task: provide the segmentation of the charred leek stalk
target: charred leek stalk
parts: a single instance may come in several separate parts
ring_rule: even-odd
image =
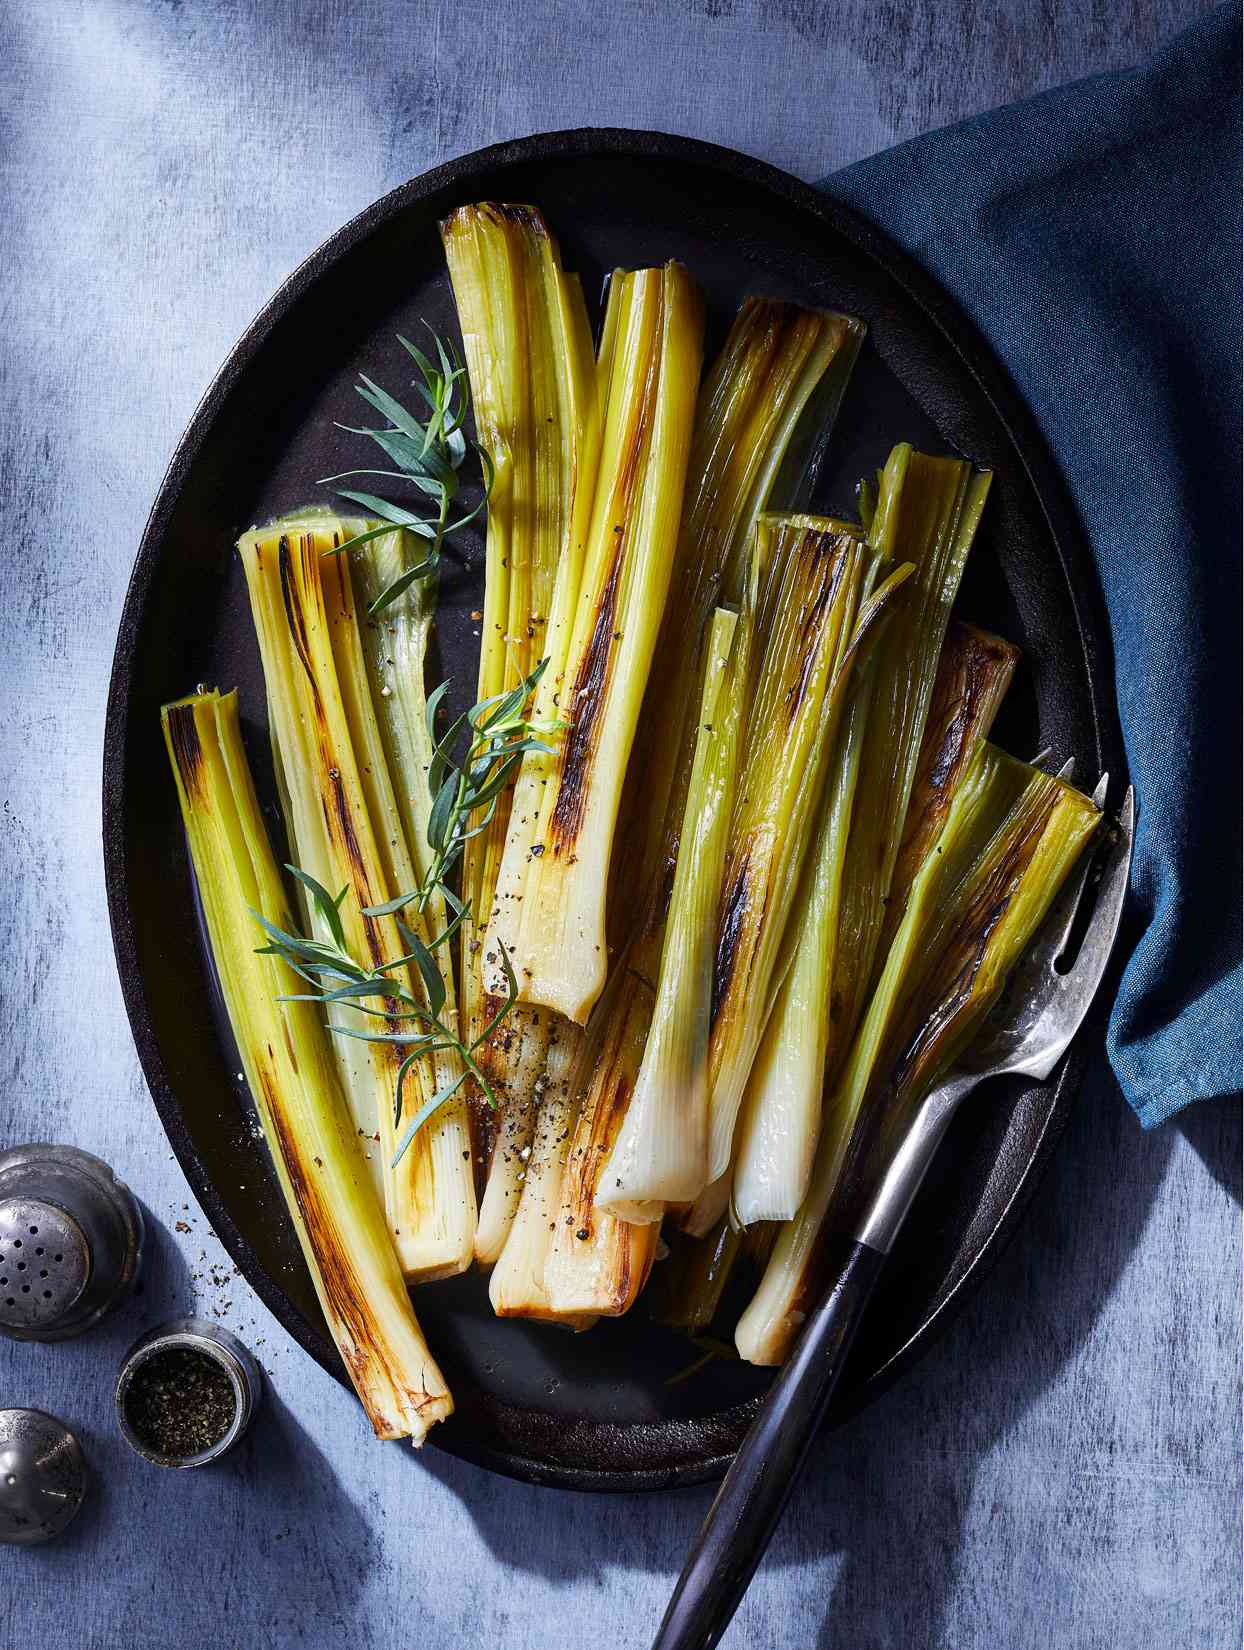
[[[615,1148],[646,1058],[667,937],[665,879],[657,878],[611,983],[587,1027],[581,1060],[582,1096],[577,1112],[557,1219],[553,1225],[546,1275],[551,1300],[563,1309],[618,1315],[628,1310],[642,1287],[656,1246],[656,1212],[639,1207],[628,1212],[648,1217],[637,1224],[609,1209],[609,1186],[602,1171]],[[753,681],[762,551],[754,548],[742,612],[735,623],[727,672],[718,689],[720,737],[711,750],[725,794],[711,797],[707,843],[689,842],[685,895],[696,900],[712,884],[714,906],[719,898],[727,804],[731,809]],[[694,968],[680,978],[671,952],[667,1000],[671,1020],[688,1029],[709,1023],[712,974]],[[667,1086],[662,1105],[698,1135],[699,1119],[685,1109],[687,1098]],[[683,824],[666,820],[662,839],[677,841]],[[707,845],[712,862],[696,867],[696,850]],[[707,1157],[697,1161],[695,1179],[702,1187]],[[659,1065],[651,1067],[653,1082],[663,1082]],[[707,942],[712,948],[716,927],[715,912]]]
[[[854,1182],[882,1157],[914,1107],[971,1041],[1100,819],[1094,805],[1070,787],[987,746],[980,750],[916,876],[878,985],[828,1109],[809,1192],[796,1218],[783,1227],[760,1288],[738,1324],[735,1343],[745,1360],[765,1364],[781,1362],[818,1289],[820,1237],[848,1160],[855,1166]]]
[[[745,699],[748,650],[745,636],[733,647],[740,617],[729,609],[717,609],[710,628],[700,698],[698,732],[651,1022],[637,1079],[616,1143],[600,1174],[594,1205],[627,1222],[660,1222],[666,1203],[693,1201],[707,1181],[708,1113],[708,1042],[716,920]]]
[[[787,1220],[797,1212],[806,1191],[820,1128],[828,1029],[826,1009],[836,950],[842,874],[862,745],[870,708],[876,661],[871,658],[859,671],[844,719],[814,852],[798,910],[793,960],[782,984],[749,1078],[741,1115],[731,1197],[733,1220],[745,1227],[764,1220]]]
[[[963,878],[929,935],[926,958],[919,959],[875,1071],[887,1074],[868,1098],[875,1113],[853,1141],[853,1153],[864,1143],[871,1152],[872,1123],[876,1123],[877,1143],[884,1153],[909,1121],[911,1107],[961,1056],[1001,994],[1008,975],[1028,945],[1101,820],[1100,811],[1090,799],[1061,780],[1002,757],[1007,765],[1020,768],[1025,782],[1019,798]]]
[[[705,1237],[698,1239],[676,1229],[668,1232],[670,1253],[665,1261],[655,1268],[648,1292],[649,1308],[655,1321],[695,1338],[709,1330],[730,1335],[738,1310],[738,1295],[754,1289],[769,1259],[779,1228],[776,1223],[762,1222],[741,1230],[724,1215]]]
[[[559,1207],[576,1102],[575,1071],[582,1039],[581,1029],[561,1019],[552,1024],[545,1074],[545,1087],[522,1167],[517,1176],[521,1196],[490,1280],[489,1295],[496,1315],[556,1321],[574,1329],[585,1329],[595,1320],[594,1316],[561,1313],[552,1306],[545,1283],[545,1268]]]
[[[270,729],[292,850],[298,866],[330,890],[348,890],[340,910],[349,954],[375,969],[408,954],[394,915],[364,915],[416,886],[414,856],[408,848],[371,697],[347,556],[332,556],[334,548],[373,524],[346,518],[303,517],[246,534],[239,542],[265,675]],[[328,1008],[339,1065],[358,1127],[378,1136],[386,1212],[403,1271],[411,1281],[450,1275],[470,1264],[477,1216],[466,1101],[458,1096],[437,1110],[396,1164],[398,1089],[404,1050],[395,1043],[362,1040],[377,1024],[361,1007],[341,1000]],[[444,1048],[417,1062],[405,1081],[411,1111],[421,1109],[462,1076],[456,1051]],[[409,922],[426,945],[434,939],[428,915],[408,907]],[[426,1001],[426,988],[414,968],[399,976],[409,991]],[[303,912],[321,939],[329,939],[321,913],[312,908]]]
[[[561,1318],[590,1315],[619,1316],[628,1310],[644,1286],[655,1256],[660,1224],[635,1224],[617,1219],[596,1202],[601,1166],[612,1149],[641,1063],[654,1006],[654,981],[635,964],[641,960],[631,955],[616,968],[601,1002],[600,1031],[589,1025],[575,1085],[577,1089],[576,1124],[567,1143],[558,1212],[549,1234],[543,1279],[551,1309]]]
[[[917,876],[941,833],[963,779],[977,759],[982,742],[987,739],[1020,657],[1020,650],[1000,637],[960,621],[951,621],[939,660],[907,812],[905,830],[894,866],[879,954],[887,956]]]
[[[428,842],[428,826],[432,800],[427,782],[436,743],[428,726],[425,663],[436,604],[436,580],[421,579],[413,583],[375,618],[359,620],[369,686],[404,837],[419,884],[427,882],[433,858]],[[419,540],[397,530],[350,554],[352,580],[361,604],[367,609],[423,556]],[[439,887],[433,887],[426,908],[432,926],[438,933],[445,925],[445,903]],[[453,972],[446,966],[444,972],[452,1003]]]
[[[862,634],[896,586],[887,583],[855,619],[868,556],[861,539],[840,524],[803,517],[763,518],[757,531],[773,538],[772,565],[760,623],[766,638],[755,691],[723,882],[714,973],[710,1054],[709,1176],[718,1183],[730,1167],[737,1115],[748,1077],[781,979],[780,963],[783,941],[813,837],[851,671]],[[693,1212],[688,1229],[705,1231],[721,1211],[712,1198]]]
[[[940,842],[949,812],[966,774],[977,760],[1014,670],[1019,652],[1012,645],[966,624],[951,622],[939,662],[909,805],[907,827],[892,880],[892,903],[901,919],[918,873]],[[820,1136],[828,1017],[824,1011],[826,977],[816,982],[822,994],[809,996],[807,1021],[782,1011],[791,1009],[792,982],[797,982],[802,956],[798,955],[754,1070],[749,1104],[757,1109],[746,1117],[733,1198],[736,1218],[744,1225],[791,1193],[792,1136],[807,1150],[806,1113],[796,1109],[799,1101],[811,1110],[807,1090],[792,1092],[791,1065],[778,1066],[778,1054],[783,1040],[794,1059],[815,1038],[821,1059],[815,1099],[816,1127]],[[823,1152],[844,1150],[848,1120],[842,1108],[831,1108]],[[861,739],[870,705],[864,692],[856,692],[845,737],[849,744]],[[783,1218],[794,1216],[807,1193],[812,1157],[808,1156],[796,1205]],[[840,788],[858,759],[849,757],[835,777]],[[888,954],[895,921],[886,932],[885,949]],[[780,1108],[782,1101],[795,1101],[787,1115]],[[955,841],[967,840],[963,832],[955,832]],[[928,898],[929,878],[921,887]],[[800,946],[809,944],[805,930]],[[784,1081],[773,1081],[775,1070]]]
[[[646,1301],[655,1321],[693,1337],[709,1330],[739,1257],[744,1234],[723,1215],[708,1233],[699,1239],[677,1229],[670,1233],[670,1255],[654,1270]]]
[[[501,1253],[520,1202],[539,1109],[547,1088],[546,1068],[557,1017],[531,1004],[516,1004],[486,1045],[481,1057],[500,1102],[497,1114],[487,1120],[491,1125],[485,1188],[479,1210],[475,1250],[476,1262],[485,1266],[493,1264]]]
[[[966,830],[971,812],[1003,778],[982,764],[981,748],[1011,678],[1019,652],[1013,646],[971,626],[951,622],[938,666],[909,805],[907,827],[892,883],[892,897],[903,915],[919,872],[932,856],[932,864],[920,890],[927,900],[942,869],[942,856],[934,853],[943,843],[948,814],[969,772],[975,782],[961,804],[960,823],[945,846],[980,844]],[[784,1171],[776,1150],[749,1165],[749,1182],[743,1182],[743,1154],[736,1175],[735,1212],[743,1223],[759,1201],[755,1187],[769,1185],[762,1175],[771,1166],[775,1177]],[[823,1117],[819,1092],[817,1107],[820,1161],[839,1161],[850,1125],[850,1107],[834,1107],[831,1092],[828,1117]],[[866,727],[869,701],[858,692],[851,707],[852,726],[845,737],[859,738]],[[822,999],[814,1005],[815,1021],[827,1038],[828,1022]],[[994,792],[993,820],[1007,801],[1007,792]],[[775,1119],[769,1118],[770,1138],[778,1132]],[[763,1052],[757,1068],[763,1070],[767,1055]],[[806,1180],[800,1203],[809,1189]]]
[[[814,396],[821,425],[831,418],[863,333],[858,323],[766,300],[745,303],[701,393],[682,530],[659,646],[660,674],[650,683],[627,786],[611,884],[610,940],[625,957],[624,986],[601,1002],[588,1030],[589,1057],[596,1055],[575,1128],[566,1194],[554,1232],[557,1298],[611,1312],[627,1309],[640,1281],[626,1259],[632,1240],[624,1216],[658,1219],[657,1198],[630,1198],[628,1209],[611,1205],[622,1174],[602,1171],[639,1091],[634,1130],[624,1148],[652,1152],[658,1143],[648,1127],[670,1123],[682,1163],[648,1162],[653,1185],[682,1183],[688,1199],[702,1188],[707,1168],[698,1139],[703,1074],[691,1075],[699,1056],[680,1039],[707,1024],[712,994],[687,955],[689,909],[666,934],[666,915],[679,865],[690,879],[683,893],[697,899],[720,874],[719,829],[733,802],[722,796],[705,819],[714,864],[706,864],[699,841],[685,860],[679,850],[700,725],[699,687],[705,670],[705,628],[718,595],[742,609],[731,657],[727,716],[713,755],[733,775],[749,704],[755,659],[759,590],[770,540],[758,544],[754,525],[778,474],[790,468],[793,431]],[[665,997],[655,1033],[644,1043],[643,1017],[654,1008],[658,988]],[[672,1081],[671,1060],[683,1065],[688,1087]],[[619,1070],[609,1051],[618,1050],[630,1061]],[[619,1291],[612,1280],[627,1277],[629,1289]]]
[[[904,443],[894,448],[881,476],[869,540],[882,556],[914,563],[916,570],[905,600],[895,612],[882,645],[855,798],[852,830],[846,848],[833,982],[829,1000],[830,1041],[827,1066],[832,1075],[845,1056],[873,984],[895,862],[903,835],[915,770],[950,612],[992,479],[965,461],[924,456]]]
[[[494,475],[488,510],[485,589],[478,688],[480,700],[511,688],[549,658],[543,679],[545,715],[556,718],[592,505],[600,440],[598,389],[587,313],[578,279],[562,270],[557,245],[538,211],[528,206],[482,203],[454,211],[441,228],[457,305],[480,443]],[[547,1016],[533,1008],[508,1016],[503,1035],[480,1056],[502,1100],[477,1233],[476,1257],[486,1265],[497,1259],[521,1192],[519,1172],[530,1139],[549,1036]],[[501,796],[486,828],[466,845],[461,889],[469,914],[462,928],[461,968],[464,1021],[472,1042],[493,1017],[498,1003],[484,988],[482,939],[494,910],[496,881],[511,813],[512,789]]]
[[[846,720],[807,898],[803,905],[795,958],[780,994],[752,1073],[742,1119],[732,1198],[733,1215],[742,1226],[765,1219],[786,1220],[794,1217],[806,1193],[819,1132],[829,1026],[826,1010],[834,969],[842,869],[877,660],[872,658],[861,674]],[[909,809],[907,830],[896,864],[882,942],[884,954],[903,913],[911,883],[938,834],[965,769],[986,736],[1013,673],[1018,649],[982,631],[955,621],[950,627],[937,672]]]
[[[233,1033],[285,1199],[334,1342],[378,1437],[423,1439],[430,1425],[452,1413],[452,1399],[420,1330],[362,1154],[317,1009],[298,999],[302,983],[278,955],[257,955],[253,911],[284,929],[291,925],[282,881],[268,841],[240,737],[235,696],[209,693],[166,707],[162,719],[215,964]]]
[[[489,941],[501,940],[514,960],[521,996],[582,1024],[599,995],[606,976],[605,900],[609,864],[623,780],[668,590],[687,469],[701,359],[703,320],[700,296],[681,265],[614,275],[599,365],[604,395],[604,432],[596,494],[577,596],[567,663],[555,708],[569,724],[557,756],[525,763],[497,885],[496,911],[484,949],[486,985],[498,989]],[[568,593],[559,574],[555,605]]]
[[[629,785],[621,832],[621,851],[636,861],[636,872],[627,889],[647,891],[661,878],[668,895],[695,746],[697,693],[703,674],[703,644],[716,605],[740,605],[744,599],[755,520],[768,506],[775,481],[788,462],[797,426],[812,401],[819,416],[823,385],[831,383],[831,414],[855,360],[865,330],[859,321],[768,298],[751,298],[742,305],[701,390],[678,550],[657,651],[661,667],[646,695],[635,747],[643,753],[642,771]],[[793,503],[793,491],[779,500],[785,508]]]

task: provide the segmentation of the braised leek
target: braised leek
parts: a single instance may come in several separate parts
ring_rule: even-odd
[[[364,915],[416,887],[415,858],[407,845],[372,699],[355,606],[349,557],[331,552],[373,523],[305,514],[244,535],[238,545],[247,579],[267,690],[270,730],[292,852],[297,865],[330,891],[348,890],[340,910],[349,953],[376,969],[408,954],[394,915]],[[364,1040],[376,1024],[361,1006],[338,1000],[328,1010],[339,1067],[359,1128],[377,1136],[386,1210],[402,1269],[411,1281],[451,1275],[469,1265],[473,1251],[476,1205],[467,1106],[460,1093],[437,1110],[397,1162],[397,1098],[404,1050],[393,1042]],[[408,1072],[405,1086],[411,1111],[421,1110],[462,1077],[455,1050],[443,1046]],[[428,914],[408,906],[405,916],[426,945],[435,938]],[[417,997],[427,992],[417,970],[407,967],[401,981]],[[324,938],[322,914],[304,907],[304,917]]]
[[[912,786],[903,836],[895,862],[880,942],[880,956],[885,956],[905,912],[911,889],[941,832],[962,780],[976,759],[982,742],[987,739],[1020,657],[1020,649],[999,637],[963,621],[951,620],[939,659]]]
[[[567,1177],[554,1243],[558,1298],[606,1311],[626,1310],[641,1278],[627,1262],[630,1220],[660,1218],[657,1197],[612,1201],[623,1190],[606,1162],[627,1128],[633,1130],[622,1149],[647,1155],[652,1186],[680,1183],[688,1200],[702,1188],[708,1165],[701,1155],[703,1061],[695,1046],[711,1013],[711,984],[691,956],[701,900],[719,897],[721,840],[732,805],[733,780],[753,685],[759,597],[772,535],[756,536],[755,523],[777,475],[791,468],[794,429],[814,396],[821,438],[853,362],[862,328],[849,320],[763,299],[743,305],[700,397],[684,515],[658,653],[662,669],[650,682],[626,788],[622,823],[611,872],[609,935],[630,983],[603,999],[588,1028],[588,1077],[570,1152],[579,1172]],[[731,795],[717,795],[700,819],[707,833],[681,851],[690,780],[704,718],[699,716],[707,624],[718,596],[741,609],[712,757]],[[665,1163],[656,1140],[664,1123],[672,1128],[668,1144],[683,1160]],[[656,1027],[647,1039],[643,1017],[655,1009],[658,991],[663,999]],[[667,934],[667,910],[678,878],[685,881]],[[630,1289],[619,1291],[610,1280],[627,1277]],[[611,1048],[628,1062],[619,1069]],[[567,1233],[588,1234],[572,1243]]]
[[[796,915],[793,958],[777,997],[748,1080],[738,1127],[738,1141],[731,1185],[732,1218],[743,1227],[765,1220],[787,1220],[796,1213],[807,1189],[821,1121],[821,1104],[829,1032],[826,1008],[835,960],[842,874],[862,745],[871,703],[876,660],[871,658],[859,671],[843,721],[811,862]]]
[[[844,865],[833,982],[828,1000],[830,1031],[828,1067],[833,1074],[845,1056],[875,980],[876,961],[936,673],[952,605],[989,491],[990,475],[961,460],[925,456],[904,443],[894,448],[880,477],[869,540],[882,557],[912,562],[916,570],[903,603],[897,607],[881,647]]]
[[[254,912],[285,929],[291,921],[280,874],[271,850],[240,736],[235,696],[204,692],[165,708],[162,719],[214,961],[233,1034],[281,1188],[334,1343],[378,1437],[423,1439],[431,1425],[452,1413],[452,1398],[420,1330],[364,1159],[317,1009],[299,998],[302,983],[279,955],[258,955]]]
[[[579,280],[562,269],[557,244],[539,212],[528,206],[486,202],[457,209],[441,227],[460,322],[479,440],[494,479],[489,499],[478,694],[480,700],[512,688],[545,659],[542,714],[551,722],[562,686],[595,487],[600,440],[599,394],[588,319]],[[477,1233],[476,1257],[486,1265],[496,1260],[520,1197],[523,1153],[529,1146],[550,1029],[545,1011],[532,1007],[508,1017],[503,1034],[479,1056],[501,1101]],[[461,890],[468,914],[461,931],[461,987],[465,1026],[472,1040],[492,1021],[499,998],[486,989],[482,940],[494,912],[496,882],[515,795],[513,786],[500,796],[485,828],[466,844]]]
[[[714,971],[710,1052],[709,1179],[717,1182],[729,1169],[739,1106],[780,979],[779,956],[818,815],[854,653],[855,618],[868,555],[860,538],[839,524],[804,517],[762,518],[757,530],[772,543],[771,570],[760,622],[766,641],[757,676],[723,880]],[[712,1223],[700,1211],[689,1229],[702,1230]]]
[[[545,1270],[558,1214],[578,1091],[575,1076],[582,1038],[581,1029],[563,1020],[556,1020],[552,1029],[542,1094],[527,1154],[518,1177],[519,1199],[489,1283],[489,1297],[496,1315],[554,1321],[579,1331],[595,1321],[594,1314],[564,1313],[553,1307],[546,1287]]]
[[[618,1137],[601,1173],[594,1205],[628,1222],[660,1222],[667,1203],[692,1201],[708,1178],[708,1044],[717,908],[734,790],[737,753],[745,705],[747,650],[745,637],[733,648],[740,617],[730,609],[717,609],[711,623],[700,695],[698,732],[651,1021],[638,1074]]]
[[[915,1105],[971,1041],[1101,817],[1092,803],[1069,786],[986,746],[979,750],[910,889],[907,906],[883,967],[878,986],[830,1101],[808,1195],[796,1218],[783,1227],[760,1287],[736,1328],[736,1343],[743,1358],[762,1364],[781,1362],[819,1286],[820,1237],[848,1160],[857,1166],[879,1161]]]
[[[660,1225],[632,1223],[617,1219],[596,1201],[602,1166],[612,1151],[640,1065],[653,1012],[654,982],[637,968],[634,957],[617,966],[601,1003],[603,1040],[597,1043],[593,1025],[585,1034],[585,1054],[576,1075],[576,1123],[566,1148],[564,1173],[544,1267],[544,1283],[551,1309],[559,1316],[592,1315],[618,1316],[628,1310],[644,1286],[655,1257]]]
[[[806,1193],[819,1133],[829,1031],[828,1003],[834,969],[843,865],[862,748],[878,659],[872,658],[860,676],[844,726],[842,751],[836,760],[830,796],[800,922],[794,961],[783,985],[749,1081],[733,1181],[732,1210],[739,1224],[793,1218]],[[906,831],[895,866],[882,941],[884,953],[903,913],[911,883],[937,835],[964,771],[987,733],[1012,676],[1018,649],[971,626],[952,621],[940,659],[914,781]]]
[[[680,853],[701,718],[696,715],[706,660],[706,626],[718,597],[743,609],[731,659],[731,682],[714,758],[732,775],[751,698],[760,583],[767,572],[768,537],[758,543],[754,525],[780,473],[785,494],[794,493],[808,454],[795,454],[795,432],[814,400],[818,442],[826,434],[864,331],[859,322],[771,300],[750,300],[742,306],[701,394],[675,570],[637,738],[610,879],[609,936],[630,971],[631,986],[606,998],[589,1028],[589,1047],[598,1051],[574,1133],[573,1154],[582,1172],[568,1178],[555,1249],[561,1299],[585,1302],[593,1280],[629,1275],[634,1299],[635,1276],[611,1250],[630,1244],[625,1221],[660,1219],[660,1199],[621,1197],[623,1176],[603,1161],[613,1147],[648,1159],[644,1172],[653,1188],[682,1186],[677,1200],[689,1200],[703,1188],[707,1162],[701,1154],[703,1060],[694,1045],[711,1016],[711,984],[691,962],[687,911],[666,913],[677,876],[691,876],[682,893],[698,907],[720,875],[719,856],[730,800],[722,795],[703,818],[713,850],[711,866],[696,835]],[[642,1044],[642,1015],[657,1003],[657,989],[664,997],[652,1035]],[[630,1051],[633,1064],[619,1072],[603,1050]],[[612,1313],[630,1302],[613,1293],[595,1305]],[[597,1217],[596,1205],[625,1224]],[[564,1233],[588,1233],[573,1245]]]
[[[701,359],[703,320],[700,296],[681,265],[614,275],[599,365],[604,407],[604,432],[595,498],[563,677],[553,683],[555,707],[569,725],[556,756],[525,762],[497,884],[496,909],[484,948],[485,984],[498,990],[494,952],[498,940],[514,959],[522,996],[583,1024],[607,976],[605,907],[608,870],[623,781],[668,591],[688,461]],[[569,576],[559,575],[555,604],[568,595]]]
[[[714,609],[719,605],[740,606],[745,597],[755,520],[767,507],[780,475],[780,506],[792,507],[800,479],[788,476],[796,434],[806,413],[817,420],[814,438],[824,440],[865,331],[862,322],[771,298],[750,298],[741,306],[701,390],[676,559],[657,651],[661,667],[646,695],[635,747],[643,753],[642,773],[630,780],[620,835],[620,851],[635,863],[621,900],[664,879],[667,899],[696,741],[697,694],[703,674],[703,646]],[[828,407],[820,406],[825,385],[831,390]]]

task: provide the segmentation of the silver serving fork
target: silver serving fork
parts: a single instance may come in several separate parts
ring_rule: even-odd
[[[833,1280],[812,1312],[716,1496],[668,1608],[652,1650],[711,1650],[726,1628],[768,1544],[827,1411],[856,1332],[894,1242],[951,1121],[963,1100],[985,1079],[1007,1073],[1046,1080],[1089,1013],[1119,930],[1132,855],[1134,800],[1129,787],[1113,835],[1070,880],[1016,970],[987,1027],[958,1066],[921,1104],[850,1238],[828,1236]],[[1079,909],[1088,887],[1091,910],[1074,962],[1059,970],[1083,914]],[[1093,798],[1100,808],[1105,802],[1108,779],[1103,775]]]

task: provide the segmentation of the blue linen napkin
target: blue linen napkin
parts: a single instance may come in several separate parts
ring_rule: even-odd
[[[1120,716],[1139,810],[1132,884],[1123,942],[1130,953],[1109,1023],[1107,1047],[1118,1080],[1145,1128],[1155,1126],[1193,1100],[1236,1092],[1241,1078],[1240,489],[1240,9],[1238,2],[1209,13],[1135,71],[1094,77],[905,144],[834,175],[821,186],[874,221],[941,281],[992,344],[1034,413],[1069,485],[1097,560],[1112,630]]]

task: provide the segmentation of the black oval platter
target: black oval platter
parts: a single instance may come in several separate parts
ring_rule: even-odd
[[[996,470],[996,481],[959,609],[1023,645],[1026,658],[997,730],[1000,742],[1024,757],[1046,746],[1076,759],[1081,777],[1124,770],[1113,702],[1106,630],[1086,545],[1034,422],[983,341],[922,271],[859,217],[785,174],[734,152],[670,135],[587,129],[533,137],[470,154],[394,190],[344,227],[287,280],[231,353],[180,442],[144,531],[120,626],[105,727],[104,845],[111,924],[125,1000],[144,1071],[172,1146],[216,1232],[266,1305],[324,1368],[341,1373],[280,1200],[210,977],[174,793],[159,735],[158,707],[201,682],[239,688],[248,743],[265,797],[273,797],[260,670],[233,541],[244,527],[316,497],[315,478],[363,462],[332,421],[355,422],[357,372],[399,383],[395,333],[456,329],[436,224],[449,208],[483,197],[533,202],[542,208],[591,296],[609,268],[682,258],[707,292],[711,350],[743,295],[757,291],[851,312],[870,327],[821,479],[818,507],[850,510],[855,478],[878,465],[895,439],[966,454]],[[686,1344],[649,1323],[642,1307],[581,1337],[492,1317],[480,1275],[421,1289],[419,1315],[455,1392],[458,1413],[431,1436],[448,1451],[519,1479],[581,1489],[654,1489],[705,1481],[722,1473],[766,1385],[767,1373],[722,1362],[671,1386],[690,1358]],[[867,1401],[917,1358],[980,1281],[1021,1214],[1065,1120],[1079,1073],[1075,1053],[1049,1085],[1001,1084],[962,1114],[904,1234],[841,1391],[839,1420]],[[469,699],[477,656],[470,611],[480,603],[483,558],[476,540],[462,569],[445,577],[434,671]]]

